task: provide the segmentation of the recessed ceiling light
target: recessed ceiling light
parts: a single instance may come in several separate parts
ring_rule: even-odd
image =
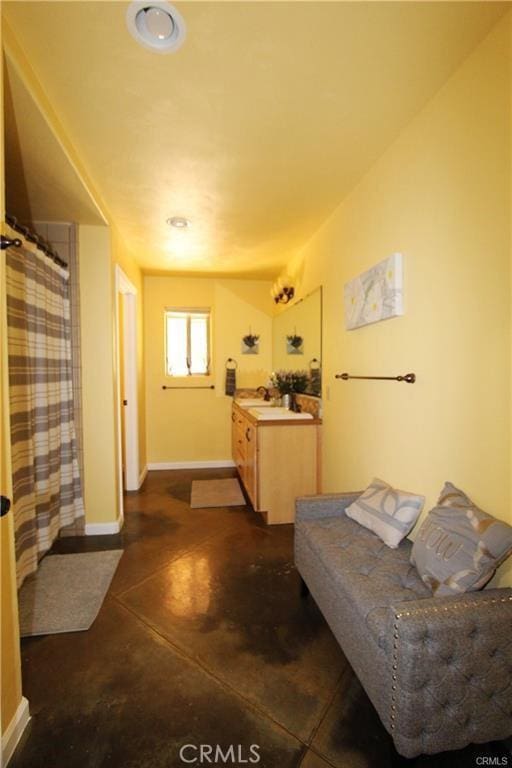
[[[189,220],[184,217],[179,216],[175,216],[166,220],[166,223],[171,226],[182,229],[188,227],[190,223]]]
[[[168,53],[177,50],[182,44],[185,38],[185,23],[180,13],[169,3],[164,0],[134,0],[127,9],[126,20],[129,31],[138,42],[145,47],[161,53]]]

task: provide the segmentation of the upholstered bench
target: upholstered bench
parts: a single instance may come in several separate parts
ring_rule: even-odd
[[[390,549],[374,534],[346,516],[344,510],[360,494],[343,494],[299,498],[296,505],[295,546],[296,566],[391,736],[399,753],[408,757],[462,748],[469,744],[505,739],[512,734],[512,589],[487,589],[458,596],[434,597],[410,563],[411,542],[406,539],[395,549]]]

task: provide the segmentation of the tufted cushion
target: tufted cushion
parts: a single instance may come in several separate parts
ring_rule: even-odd
[[[391,548],[396,548],[402,540],[410,533],[418,518],[424,505],[425,497],[408,492],[392,488],[389,484],[374,477],[372,482],[364,492],[351,504],[345,509],[346,515],[374,533]]]
[[[389,604],[431,597],[430,591],[422,582],[415,569],[409,562],[411,547],[410,541],[404,540],[397,549],[390,549],[373,533],[344,516],[298,521],[296,526],[305,537],[315,557],[321,561],[328,575],[365,621],[369,631],[380,647],[387,651],[392,640],[389,636]]]

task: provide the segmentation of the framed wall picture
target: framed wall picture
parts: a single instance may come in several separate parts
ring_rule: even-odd
[[[403,301],[403,259],[402,254],[396,253],[345,284],[344,291],[345,328],[351,330],[404,314]]]

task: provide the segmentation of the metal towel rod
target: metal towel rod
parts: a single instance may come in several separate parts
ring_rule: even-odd
[[[354,376],[347,373],[342,373],[340,374],[336,374],[334,378],[344,380],[355,379],[378,380],[399,381],[397,382],[415,383],[416,379],[416,375],[413,373],[409,373],[404,375],[392,376]]]
[[[211,390],[215,389],[215,385],[201,386],[169,386],[163,385],[162,388],[164,390],[175,390],[173,389],[180,390]]]

